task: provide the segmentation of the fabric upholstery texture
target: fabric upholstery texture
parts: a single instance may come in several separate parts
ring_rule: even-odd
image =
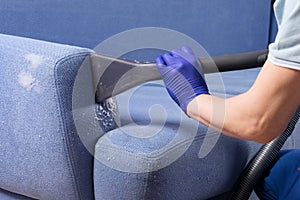
[[[57,0],[27,1],[25,5],[22,0],[1,0],[0,15],[0,29],[2,33],[37,38],[58,43],[65,43],[84,47],[93,48],[101,42],[117,33],[134,28],[141,27],[163,27],[178,31],[188,35],[193,38],[201,44],[213,55],[220,55],[266,48],[269,41],[269,33],[271,30],[269,26],[270,14],[272,9],[271,0],[262,1],[256,0],[250,3],[246,0],[236,0],[226,1],[212,0],[208,1],[204,0],[196,0],[167,2],[164,0],[156,0],[155,3],[150,2],[126,0],[121,1],[117,0],[111,0],[85,1],[79,0],[65,1]],[[140,60],[153,61],[158,52],[142,51],[132,53],[129,58]],[[154,15],[145,13],[156,13]]]
[[[258,143],[243,141],[219,135],[215,132],[185,116],[167,94],[160,81],[156,81],[133,89],[117,97],[122,127],[111,131],[99,139],[95,152],[94,175],[96,199],[176,199],[180,200],[195,199],[206,199],[229,191],[246,163],[256,152],[260,146]],[[207,76],[208,84],[212,92],[221,95],[225,92],[228,97],[247,91],[254,81],[261,68],[247,70],[222,73],[224,89],[220,84],[216,79],[215,75]],[[285,144],[285,148],[299,148],[300,144],[299,136],[294,133]],[[254,194],[250,199],[257,199]],[[193,127],[197,126],[197,132]]]
[[[86,49],[5,35],[0,36],[1,77],[0,84],[6,87],[1,87],[0,152],[0,183],[2,199],[18,199],[17,193],[37,199],[94,199],[93,192],[98,199],[203,199],[221,194],[229,190],[248,159],[253,155],[259,145],[222,136],[202,125],[185,116],[176,105],[171,101],[164,88],[161,81],[152,82],[125,92],[117,97],[121,123],[119,128],[111,131],[100,138],[96,146],[96,156],[93,175],[92,168],[92,157],[82,144],[75,128],[72,114],[72,91],[77,72],[90,50]],[[208,84],[214,94],[231,96],[246,91],[252,84],[260,69],[222,73],[224,88],[220,86],[221,82],[215,81],[215,77],[207,76]],[[82,121],[95,140],[104,134],[103,130],[93,121]],[[296,134],[293,134],[286,144],[286,148],[298,148],[300,141]],[[95,111],[93,104],[90,110]]]
[[[259,145],[219,135],[216,131],[211,130],[186,116],[169,97],[160,81],[159,81],[146,84],[118,96],[119,109],[121,121],[123,126],[108,133],[100,138],[96,146],[94,169],[94,175],[96,199],[206,199],[229,191],[251,154]],[[232,93],[236,89],[232,87]],[[237,91],[244,88],[239,87]]]
[[[72,89],[80,65],[90,50],[76,47],[45,42],[0,34],[0,111],[0,200],[25,199],[78,199],[89,200],[95,197],[99,200],[108,199],[202,199],[220,194],[229,190],[246,162],[255,152],[259,145],[222,136],[202,125],[186,117],[168,96],[161,82],[148,83],[118,96],[120,128],[111,131],[100,138],[104,133],[95,120],[83,118],[75,122],[81,125],[80,132],[87,132],[84,136],[89,144],[89,150],[93,150],[94,143],[98,140],[95,151],[96,155],[94,166],[92,157],[82,144],[75,127],[72,110]],[[19,0],[1,0],[0,27],[2,33],[22,36],[92,48],[102,41],[115,34],[132,28],[149,26],[165,27],[182,32],[192,37],[204,46],[211,55],[219,55],[266,48],[276,33],[276,23],[271,14],[271,1],[254,1],[250,5],[248,1],[235,0],[220,4],[219,0],[204,1],[172,2],[167,8],[165,1],[159,0],[154,4],[137,1],[121,1],[70,1],[52,0],[23,2]],[[259,69],[222,73],[225,88],[220,87],[220,82],[209,81],[209,86],[216,94],[229,96],[236,95],[247,90],[257,76]],[[142,50],[127,53],[128,58],[150,61],[157,55],[156,51]],[[300,137],[293,133],[285,148],[300,148]],[[94,116],[94,105],[80,109],[80,114]],[[191,13],[194,14],[186,20],[181,20]],[[156,15],[145,15],[145,10]],[[296,132],[300,132],[300,126],[298,122]]]
[[[6,191],[2,189],[0,189],[0,199],[3,200],[34,200],[34,199],[21,195],[14,193]]]
[[[72,90],[77,71],[83,61],[91,50],[24,38],[0,34],[0,72],[1,76],[0,83],[0,108],[1,112],[0,119],[0,188],[34,198],[39,199],[93,199],[92,158],[80,141],[76,131],[72,117]]]

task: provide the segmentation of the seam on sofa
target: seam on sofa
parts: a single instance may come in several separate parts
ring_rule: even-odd
[[[76,169],[76,163],[73,162],[73,155],[72,150],[70,147],[70,141],[73,140],[69,137],[73,135],[65,134],[69,132],[68,128],[65,123],[62,122],[62,117],[58,119],[59,121],[60,127],[59,127],[64,135],[63,140],[65,140],[65,142],[63,142],[64,146],[64,150],[66,154],[66,158],[72,181],[73,188],[75,192],[76,199],[82,199],[82,195],[80,190],[76,172],[75,167]],[[62,101],[61,96],[58,91],[59,90],[56,77],[57,77],[57,66],[61,65],[70,60],[75,58],[79,58],[83,59],[88,56],[91,53],[87,51],[83,51],[85,52],[80,52],[69,55],[64,57],[60,59],[55,63],[54,72],[55,80],[56,94],[58,98],[57,104],[57,108],[58,112],[60,112],[61,116],[66,116],[64,112],[63,113],[61,107],[62,105]]]
[[[153,188],[149,187],[149,186],[153,180],[153,179],[150,178],[156,173],[157,163],[156,161],[160,162],[160,159],[173,149],[180,148],[180,146],[184,144],[190,142],[186,140],[183,143],[179,143],[179,145],[176,145],[172,148],[162,152],[156,153],[156,152],[148,154],[146,153],[135,154],[133,153],[125,153],[114,146],[112,146],[108,144],[101,144],[101,149],[104,150],[99,153],[101,153],[106,152],[103,154],[107,155],[110,153],[116,154],[122,157],[126,156],[128,160],[139,160],[145,163],[146,162],[147,163],[144,167],[148,166],[146,167],[148,168],[143,170],[148,172],[145,173],[145,183],[143,186],[142,194],[144,199],[148,199],[152,197],[148,196],[151,195],[153,191],[150,190]],[[101,162],[101,159],[97,159],[98,154],[96,150],[95,160],[96,158],[100,164],[101,163],[106,166],[110,168],[111,167]],[[201,136],[195,137],[193,141],[198,141],[204,138],[201,134]],[[217,133],[217,131],[213,131],[212,133]]]
[[[13,199],[22,200],[40,200],[34,197],[30,197],[23,194],[17,193],[13,191],[6,190],[5,188],[0,188],[0,193],[4,194],[6,197],[6,195],[15,198]]]
[[[146,173],[146,175],[145,179],[146,179],[143,190],[143,198],[146,198],[146,196],[148,192],[148,186],[150,181],[151,181],[149,177],[152,177],[149,175],[153,173],[151,171],[150,173]],[[151,167],[149,163],[148,164],[148,169],[152,168]]]
[[[139,159],[146,162],[153,161],[157,160],[157,158],[161,158],[165,155],[170,151],[174,149],[180,148],[182,146],[190,142],[190,139],[187,139],[177,145],[173,146],[173,147],[162,152],[151,152],[151,156],[147,153],[140,153],[128,152],[120,151],[117,147],[117,149],[113,146],[101,143],[101,149],[105,149],[105,151],[106,153],[111,152],[118,153],[118,155],[125,155],[133,159]],[[193,141],[197,141],[203,138],[202,136],[195,136],[197,137],[193,138]],[[148,163],[148,170],[152,170],[152,165],[155,166],[155,162],[150,165]],[[218,134],[217,130],[210,133],[210,134],[214,133]],[[97,156],[97,152],[95,157],[98,161]],[[212,135],[213,136],[208,136],[210,137],[214,136]],[[150,166],[151,168],[149,168]]]

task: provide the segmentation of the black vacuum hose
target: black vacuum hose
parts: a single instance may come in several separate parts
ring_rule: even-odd
[[[269,168],[278,156],[280,150],[288,138],[292,133],[298,120],[300,116],[300,105],[292,118],[285,131],[280,135],[270,142],[262,146],[261,148],[253,158],[248,164],[239,178],[235,185],[232,193],[229,199],[232,200],[248,200],[255,186],[262,176],[265,171]]]

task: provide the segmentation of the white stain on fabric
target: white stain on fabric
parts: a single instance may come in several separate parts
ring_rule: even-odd
[[[42,92],[41,87],[38,80],[35,79],[30,73],[26,72],[21,72],[18,76],[18,81],[20,85],[28,91],[31,91],[32,89],[37,92],[40,93]]]
[[[29,53],[31,54],[26,54],[25,57],[26,60],[29,61],[30,65],[31,68],[36,69],[43,63],[43,57],[40,55]]]

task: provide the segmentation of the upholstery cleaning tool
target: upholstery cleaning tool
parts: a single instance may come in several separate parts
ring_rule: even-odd
[[[96,88],[96,102],[100,103],[109,98],[118,94],[148,81],[160,80],[161,76],[156,67],[156,63],[147,63],[134,61],[93,53],[89,57],[94,79],[94,84]],[[230,54],[222,56],[218,56],[203,58],[198,58],[203,67],[204,73],[211,73],[245,69],[260,67],[263,65],[267,58],[268,50],[261,50],[257,51],[237,54]]]

